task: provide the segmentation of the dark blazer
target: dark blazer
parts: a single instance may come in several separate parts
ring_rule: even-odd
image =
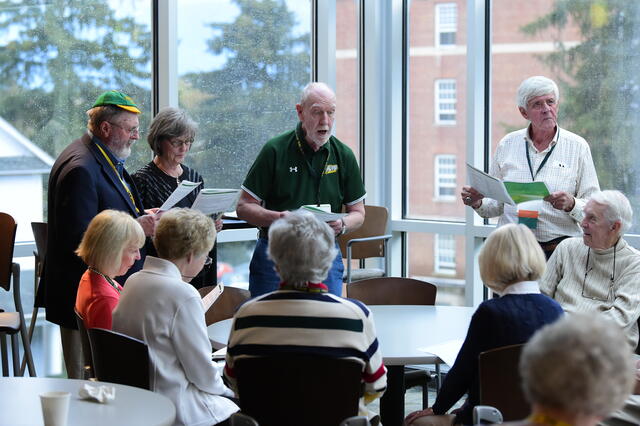
[[[67,328],[76,329],[74,308],[79,281],[87,267],[75,253],[83,235],[93,217],[105,209],[113,209],[126,212],[137,218],[144,213],[143,206],[133,181],[125,169],[124,178],[129,186],[139,212],[136,209],[114,170],[107,161],[89,135],[86,134],[73,142],[59,155],[50,172],[48,192],[48,242],[43,274],[36,299],[36,305],[45,307],[47,320]],[[145,254],[144,247],[141,251],[141,259],[134,264],[127,275],[141,269]]]

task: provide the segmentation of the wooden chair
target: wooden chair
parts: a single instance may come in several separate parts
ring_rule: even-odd
[[[123,334],[109,330],[98,328],[88,329],[95,376],[97,380],[102,381],[138,387],[147,390],[151,390],[150,375],[150,364],[148,348],[144,342]]]
[[[502,414],[504,421],[512,421],[522,419],[528,416],[530,412],[530,407],[525,398],[521,386],[521,379],[518,366],[522,349],[525,344],[516,344],[502,347],[483,352],[479,356],[480,405],[496,407]]]
[[[347,285],[347,297],[359,300],[368,305],[435,305],[437,287],[430,283],[410,278],[394,277],[385,277],[364,280]],[[433,379],[426,369],[406,367],[404,377],[405,389],[417,386],[422,387],[423,409],[429,407],[428,396],[428,383]],[[439,386],[439,364],[436,364],[436,372]]]
[[[17,225],[13,217],[5,213],[0,213],[0,287],[7,291],[12,291],[15,308],[15,312],[0,312],[0,350],[2,357],[2,368],[4,376],[8,376],[8,357],[6,339],[7,334],[11,336],[11,341],[13,364],[13,376],[19,376],[23,374],[20,364],[18,334],[19,333],[22,340],[26,360],[30,376],[36,376],[36,373],[31,351],[20,293],[20,265],[13,262],[13,254]],[[11,283],[13,279],[13,290],[11,290]]]
[[[74,309],[74,312],[76,317],[76,321],[81,338],[82,349],[84,362],[83,373],[85,380],[89,379],[94,377],[93,370],[94,372],[92,355],[88,332],[84,324],[84,321],[81,315]]]
[[[387,276],[388,267],[387,244],[392,235],[386,233],[388,217],[388,212],[385,207],[365,205],[365,218],[364,222],[360,228],[353,232],[343,235],[338,238],[338,242],[342,253],[342,257],[346,259],[347,265],[343,278],[347,285],[354,281],[370,278]],[[379,257],[384,258],[384,269],[370,268],[365,268],[365,259]],[[360,269],[352,270],[352,259],[360,259]]]
[[[292,354],[269,357],[242,358],[236,361],[235,368],[241,410],[258,421],[261,426],[315,426],[338,425],[345,419],[357,415],[359,399],[363,391],[361,380],[362,365],[354,361],[325,357]]]
[[[250,298],[250,292],[247,290],[234,287],[225,287],[223,292],[205,314],[206,325],[208,326],[216,322],[224,320],[233,317],[238,307],[243,303]],[[213,288],[213,286],[206,286],[198,290],[201,296],[203,296],[210,292]]]

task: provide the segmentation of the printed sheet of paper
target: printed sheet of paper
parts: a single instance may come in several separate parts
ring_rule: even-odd
[[[193,209],[198,210],[207,215],[215,214],[234,211],[239,197],[239,190],[233,189],[202,189],[198,195],[192,206]]]
[[[461,339],[454,340],[450,340],[436,345],[432,345],[427,347],[418,348],[418,350],[435,355],[439,358],[445,363],[451,367],[454,363],[456,358],[461,348],[464,341]]]
[[[505,181],[504,185],[511,198],[518,204],[524,202],[543,199],[550,194],[548,189],[545,183],[540,181],[530,182],[511,182]]]
[[[330,222],[338,220],[346,216],[346,213],[334,213],[328,212],[320,208],[312,206],[306,205],[301,207],[301,209],[308,211],[312,213],[321,221],[326,222]]]
[[[203,307],[205,312],[209,309],[212,305],[223,292],[224,291],[224,287],[223,283],[219,283],[208,293],[202,298]]]
[[[181,182],[176,189],[167,199],[159,209],[163,211],[171,209],[172,207],[199,186],[203,182],[199,182],[195,183],[186,180]]]
[[[507,204],[514,205],[516,204],[507,191],[504,184],[501,180],[494,177],[474,167],[467,163],[467,177],[469,185],[485,196]]]
[[[222,348],[213,352],[212,355],[212,360],[224,360],[226,356],[227,348],[226,346]]]

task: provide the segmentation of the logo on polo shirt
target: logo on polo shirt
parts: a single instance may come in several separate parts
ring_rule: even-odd
[[[298,171],[297,165],[296,167],[289,167],[290,174],[291,173],[297,173]]]
[[[325,169],[324,175],[325,174],[327,174],[336,173],[338,169],[338,165],[336,164],[328,164]]]

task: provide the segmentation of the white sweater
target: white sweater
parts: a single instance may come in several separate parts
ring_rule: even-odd
[[[212,425],[223,421],[239,409],[231,400],[220,395],[233,396],[233,392],[224,385],[219,369],[211,362],[211,345],[207,334],[203,307],[199,293],[190,285],[182,281],[178,268],[171,262],[158,258],[147,256],[142,270],[134,274],[127,280],[118,305],[113,314],[113,330],[144,341],[149,347],[151,370],[152,389],[172,400],[176,407],[176,425]]]

